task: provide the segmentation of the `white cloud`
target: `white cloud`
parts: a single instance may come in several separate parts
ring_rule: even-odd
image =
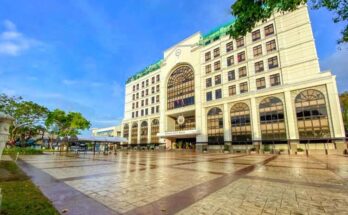
[[[332,54],[328,57],[320,61],[321,67],[324,70],[331,70],[333,74],[337,75],[337,80],[338,86],[340,91],[344,91],[348,90],[348,85],[347,87],[348,79],[347,61],[348,57],[348,45],[341,47],[337,49],[337,51]]]
[[[0,55],[18,56],[19,55],[24,51],[36,46],[42,45],[43,43],[35,39],[27,37],[21,33],[17,31],[16,25],[12,22],[10,20],[6,20],[2,23],[5,29],[3,32],[0,32]]]

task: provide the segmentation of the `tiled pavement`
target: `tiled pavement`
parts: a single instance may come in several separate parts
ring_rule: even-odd
[[[33,180],[53,202],[59,210],[68,209],[67,214],[200,214],[327,214],[348,214],[348,157],[337,155],[315,155],[307,156],[224,154],[203,154],[187,152],[121,152],[116,155],[81,155],[77,157],[50,154],[37,156],[22,156],[19,163],[26,172],[33,177]]]

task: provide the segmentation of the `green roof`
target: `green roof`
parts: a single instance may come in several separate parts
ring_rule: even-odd
[[[200,41],[200,45],[207,45],[212,42],[216,40],[221,38],[223,36],[227,35],[230,28],[233,24],[234,24],[235,20],[231,20],[213,29],[207,33],[203,35]]]
[[[223,36],[227,35],[231,25],[233,25],[233,24],[235,20],[232,20],[219,26],[213,29],[207,33],[202,36],[200,41],[199,44],[204,46],[216,40],[221,38]],[[159,69],[163,63],[163,59],[160,60],[150,65],[137,73],[129,78],[126,82],[127,84],[144,76]]]
[[[159,69],[161,66],[163,62],[163,59],[162,59],[158,61],[153,64],[150,65],[137,73],[129,78],[126,82],[127,84],[144,76]]]

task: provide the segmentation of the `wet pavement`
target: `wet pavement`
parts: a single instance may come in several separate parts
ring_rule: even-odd
[[[68,209],[67,214],[193,214],[316,214],[348,214],[348,158],[340,155],[312,155],[308,157],[301,155],[258,155],[210,153],[205,154],[186,152],[120,152],[116,155],[101,155],[83,154],[78,157],[55,154],[32,156],[22,156],[19,163],[23,170],[27,173],[59,210]]]

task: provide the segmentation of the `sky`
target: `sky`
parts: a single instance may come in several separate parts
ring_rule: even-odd
[[[93,127],[105,127],[118,124],[123,119],[124,107],[125,83],[128,77],[136,73],[148,65],[162,58],[163,51],[194,33],[199,31],[205,33],[217,26],[232,19],[229,10],[232,0],[131,0],[123,1],[89,0],[0,0],[0,92],[12,96],[21,96],[26,100],[31,100],[47,107],[52,110],[58,108],[68,111],[75,111],[80,112],[91,121]],[[311,21],[321,67],[322,71],[330,68],[337,77],[338,88],[340,92],[347,90],[348,73],[344,70],[348,55],[348,46],[343,45],[338,46],[336,42],[344,25],[332,23],[333,15],[325,9],[310,11]]]

